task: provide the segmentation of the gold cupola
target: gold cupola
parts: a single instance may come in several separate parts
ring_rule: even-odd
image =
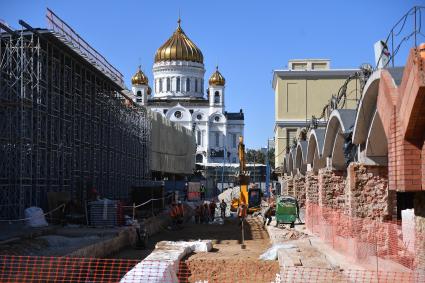
[[[132,76],[131,81],[132,85],[148,85],[148,79],[146,75],[142,72],[141,67],[142,66],[139,66],[137,71],[133,77]]]
[[[201,51],[186,35],[182,29],[180,25],[181,21],[179,17],[178,22],[178,26],[173,35],[156,51],[154,63],[165,61],[190,61],[199,63],[203,64],[203,55]]]
[[[216,66],[216,70],[211,76],[209,79],[209,85],[213,85],[224,86],[225,84],[225,79],[222,75],[218,70],[218,66]]]

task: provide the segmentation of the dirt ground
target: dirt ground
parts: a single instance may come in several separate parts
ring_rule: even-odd
[[[241,237],[241,229],[238,225],[237,220],[226,220],[224,225],[200,224],[196,224],[190,223],[184,224],[182,229],[177,231],[171,231],[165,230],[149,239],[148,249],[144,250],[138,250],[131,248],[126,249],[112,256],[114,258],[143,259],[153,250],[156,243],[163,240],[177,241],[182,240],[189,241],[187,240],[209,239],[213,241],[213,249],[211,252],[194,254],[188,256],[181,265],[179,277],[184,281],[193,282],[200,280],[208,280],[208,282],[269,282],[275,279],[276,273],[279,273],[279,266],[277,261],[262,261],[257,258],[271,246],[269,237],[259,218],[248,218],[244,226],[245,238],[244,247],[242,246]]]

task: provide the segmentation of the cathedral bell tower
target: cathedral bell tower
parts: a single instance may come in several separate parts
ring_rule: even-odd
[[[133,76],[131,80],[132,86],[133,100],[136,104],[144,106],[146,106],[151,93],[151,89],[148,84],[148,79],[144,73],[142,71],[140,65],[135,75]]]
[[[214,72],[209,79],[209,87],[208,91],[209,97],[209,103],[210,107],[218,107],[224,109],[224,97],[225,79],[218,70],[218,65],[215,72]]]

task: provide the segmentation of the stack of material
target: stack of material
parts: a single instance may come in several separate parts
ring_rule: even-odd
[[[230,188],[219,194],[218,198],[220,203],[224,198],[225,203],[227,204],[226,211],[226,216],[227,216],[231,215],[230,208],[231,208],[231,204],[233,199],[238,199],[240,196],[240,188],[239,186],[235,186],[237,187]]]
[[[91,226],[99,227],[103,227],[108,226],[108,227],[122,225],[124,220],[122,207],[120,201],[104,199],[101,200],[89,202],[88,206],[89,210],[89,221]]]
[[[212,250],[212,244],[210,240],[199,241],[190,242],[180,241],[176,242],[168,241],[162,241],[156,244],[155,249],[150,255],[128,272],[120,281],[121,283],[140,282],[179,282],[177,275],[180,260],[184,257],[192,252],[206,252]]]
[[[200,200],[200,182],[189,182],[188,187],[188,200],[192,201],[195,200]]]

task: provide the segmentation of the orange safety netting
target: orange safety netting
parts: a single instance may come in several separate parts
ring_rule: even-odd
[[[398,272],[386,271],[379,272],[367,270],[347,270],[306,267],[282,267],[277,271],[269,267],[262,272],[255,272],[258,263],[250,261],[228,262],[220,260],[194,262],[188,261],[175,262],[171,261],[161,261],[114,259],[107,259],[60,257],[20,256],[1,255],[0,260],[0,282],[8,283],[29,282],[86,282],[121,282],[126,283],[155,282],[159,283],[184,282],[283,282],[373,282],[424,282],[425,274],[418,272]]]
[[[357,263],[373,266],[379,271],[386,271],[391,266],[400,270],[413,271],[419,269],[423,269],[425,265],[425,250],[424,237],[423,233],[416,231],[413,223],[408,227],[403,229],[400,222],[392,221],[375,220],[368,218],[353,217],[346,214],[344,211],[333,208],[322,207],[313,203],[307,202],[305,213],[305,222],[308,229],[333,248],[347,257]]]

